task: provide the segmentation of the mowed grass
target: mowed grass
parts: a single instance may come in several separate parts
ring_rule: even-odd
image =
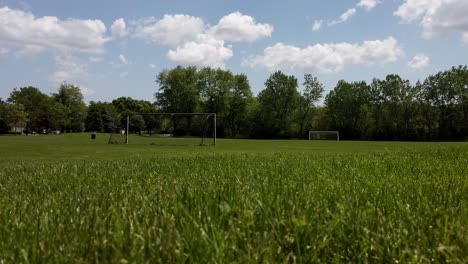
[[[219,140],[217,147],[169,146],[155,146],[137,136],[132,136],[130,145],[106,145],[107,136],[100,134],[94,142],[88,134],[49,136],[0,136],[0,263],[40,262],[65,263],[176,263],[187,262],[208,263],[345,262],[445,262],[468,263],[468,143],[354,142],[337,142],[231,140]]]
[[[389,142],[367,141],[319,141],[297,140],[252,140],[218,139],[216,146],[197,146],[202,140],[188,140],[188,144],[183,143],[184,139],[168,139],[162,143],[156,139],[134,135],[130,135],[129,145],[120,145],[108,144],[109,134],[98,134],[96,139],[92,141],[90,133],[81,134],[44,135],[28,136],[10,136],[0,135],[0,160],[29,160],[33,161],[42,160],[109,160],[135,158],[176,157],[211,154],[231,154],[242,153],[264,155],[270,155],[275,153],[308,154],[377,153],[385,153],[408,150],[413,151],[423,151],[437,149],[457,148],[468,149],[468,142]]]

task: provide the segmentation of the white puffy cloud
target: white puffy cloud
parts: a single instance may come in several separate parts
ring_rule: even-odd
[[[104,44],[109,40],[105,35],[106,31],[106,27],[101,20],[91,20],[71,19],[61,20],[53,16],[35,17],[32,13],[11,9],[3,6],[0,10],[0,44],[16,47],[20,48],[27,52],[38,52],[49,49],[57,49],[69,51],[77,51],[95,53],[102,52]]]
[[[392,37],[389,37],[383,40],[365,41],[360,44],[342,43],[318,44],[301,48],[290,45],[279,43],[265,49],[262,55],[254,56],[244,59],[244,64],[252,67],[261,66],[266,68],[271,71],[282,69],[308,71],[325,73],[340,72],[345,66],[352,65],[379,64],[390,63],[396,61],[403,53],[398,44],[397,40]]]
[[[354,8],[350,8],[352,9],[349,9],[340,16],[339,20],[334,20],[327,25],[332,26],[341,23],[345,22],[350,19],[350,18],[356,14],[356,9]]]
[[[124,72],[122,72],[119,74],[120,78],[124,79],[125,78],[127,77],[129,73],[126,71]]]
[[[273,31],[273,26],[269,24],[264,24],[256,23],[255,19],[251,16],[245,15],[239,12],[235,12],[221,18],[216,25],[209,29],[208,34],[209,34],[219,39],[227,41],[246,41],[251,42],[263,37],[270,37]]]
[[[135,25],[135,35],[140,38],[148,40],[158,44],[172,45],[175,46],[191,42],[199,42],[201,35],[207,36],[208,35],[218,40],[233,42],[240,42],[242,41],[251,42],[261,38],[271,36],[273,29],[273,25],[267,24],[257,23],[253,17],[237,12],[235,12],[222,17],[215,26],[210,26],[204,23],[203,19],[194,16],[178,14],[179,15],[164,15],[162,19],[158,20],[154,17],[141,19],[131,23]]]
[[[416,70],[420,70],[427,67],[428,66],[430,61],[429,57],[423,54],[416,54],[408,63],[408,65],[411,69]]]
[[[0,55],[3,55],[9,53],[9,50],[6,48],[0,47]]]
[[[89,62],[94,63],[100,62],[104,60],[103,59],[102,57],[98,57],[90,56],[88,59]]]
[[[199,34],[195,41],[190,41],[178,46],[175,50],[170,50],[167,54],[168,58],[173,61],[184,65],[207,66],[217,68],[217,67],[224,68],[225,66],[224,61],[230,59],[233,55],[232,47],[225,47],[223,41],[206,34]]]
[[[344,22],[349,19],[356,14],[356,8],[352,8],[350,9],[349,9],[340,16],[340,20],[343,22]]]
[[[333,26],[347,21],[357,13],[357,9],[355,8],[362,8],[366,10],[368,12],[370,11],[377,6],[380,2],[377,0],[359,0],[361,1],[357,3],[354,8],[350,8],[340,15],[339,19],[333,20],[332,21],[327,23],[329,27],[330,26]]]
[[[51,82],[55,85],[58,85],[64,82],[76,83],[80,83],[84,80],[88,79],[89,77],[88,69],[88,65],[80,60],[78,57],[68,54],[57,56],[55,58],[55,69],[54,73],[50,77]]]
[[[63,54],[55,57],[55,72],[50,76],[50,80],[55,87],[65,82],[71,83],[78,86],[84,96],[89,96],[95,94],[96,92],[95,90],[85,86],[81,86],[81,84],[85,83],[89,80],[91,75],[88,71],[88,64],[84,62],[79,58],[73,55],[69,54]]]
[[[399,17],[404,22],[419,22],[423,29],[423,37],[430,38],[436,35],[445,34],[452,32],[458,32],[462,33],[462,39],[468,32],[468,0],[406,0],[403,4],[399,6],[398,10],[393,14]]]
[[[126,26],[125,20],[122,18],[118,18],[120,19],[115,20],[111,26],[111,32],[114,37],[123,37],[127,35],[128,33]]]
[[[251,42],[261,38],[271,36],[273,29],[273,25],[257,23],[253,17],[238,12],[234,12],[223,17],[219,20],[217,24],[211,27],[200,18],[187,15],[170,15],[166,14],[162,19],[158,20],[153,17],[131,22],[135,27],[135,35],[140,38],[146,39],[158,44],[172,45],[174,47],[168,51],[167,58],[175,62],[186,65],[218,67],[224,68],[226,60],[230,59],[233,55],[232,46],[225,45],[226,42],[241,42],[239,41]]]
[[[411,22],[419,18],[427,12],[427,11],[431,10],[432,13],[435,8],[433,7],[440,5],[441,0],[403,0],[406,2],[399,6],[398,10],[393,15],[399,16],[403,21],[407,22]]]
[[[354,8],[350,8],[352,9],[348,9],[345,13],[343,13],[340,17],[341,22],[345,22],[346,21],[350,18],[355,15],[356,11],[356,9]]]
[[[321,29],[323,22],[323,20],[315,20],[313,24],[312,29],[313,31],[317,31]]]
[[[158,20],[151,18],[141,20],[136,22],[136,36],[140,38],[148,40],[157,43],[169,45],[177,45],[186,41],[193,40],[196,36],[204,31],[205,27],[203,20],[200,18],[187,15],[178,14],[176,15],[166,15],[162,19]]]
[[[125,65],[129,63],[128,62],[124,55],[122,54],[120,54],[119,57],[120,62]]]
[[[466,33],[463,33],[462,38],[463,42],[466,44],[468,44],[468,32],[464,32]]]
[[[363,8],[367,11],[369,11],[376,7],[379,2],[376,0],[362,0],[356,5],[359,7]]]
[[[97,92],[93,89],[86,87],[80,87],[80,89],[83,95],[86,96],[92,95],[96,93]]]

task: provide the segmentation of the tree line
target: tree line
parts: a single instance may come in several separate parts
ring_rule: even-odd
[[[160,72],[156,77],[155,102],[134,99],[130,97],[121,97],[109,102],[90,102],[88,106],[84,103],[79,87],[66,83],[61,84],[58,91],[49,96],[32,86],[13,89],[6,101],[0,100],[0,133],[6,133],[20,127],[27,132],[47,132],[51,131],[72,132],[90,131],[111,132],[126,126],[126,115],[134,113],[184,113],[207,112],[217,114],[217,135],[221,137],[242,138],[307,138],[309,130],[338,130],[342,139],[379,140],[468,140],[468,66],[454,67],[430,76],[414,85],[395,74],[388,75],[383,79],[374,79],[369,83],[364,81],[348,82],[342,80],[324,97],[324,85],[312,74],[305,74],[300,82],[295,76],[278,71],[270,75],[265,82],[265,87],[257,96],[253,95],[248,79],[244,74],[234,74],[228,70],[177,66],[178,67]],[[142,115],[131,115],[130,131],[138,133],[156,133],[162,122],[154,116]],[[200,124],[188,117],[177,125],[188,131],[199,129]],[[323,97],[323,105],[317,105]]]

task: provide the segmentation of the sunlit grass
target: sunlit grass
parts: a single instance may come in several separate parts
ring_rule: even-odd
[[[220,151],[220,147],[183,153],[188,149],[176,147],[174,152],[180,151],[181,155],[126,155],[125,146],[119,146],[122,155],[110,158],[46,159],[21,161],[15,158],[0,160],[0,263],[53,262],[63,263],[104,262],[161,263],[188,262],[206,263],[287,262],[451,262],[466,263],[468,259],[468,152],[465,145],[442,145],[432,148],[398,148],[387,143],[392,151],[360,152],[344,151],[271,151],[266,154],[258,151],[251,145],[252,151]]]

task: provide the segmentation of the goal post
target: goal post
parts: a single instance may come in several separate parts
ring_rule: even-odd
[[[332,140],[340,141],[339,132],[340,131],[309,131],[309,140],[321,140],[319,139],[326,140],[330,140],[331,136],[335,139]]]
[[[141,134],[141,137],[139,141],[149,143],[153,145],[216,145],[217,141],[216,128],[216,113],[132,113],[126,116],[125,140],[124,144],[129,144],[129,133],[131,128],[132,116],[141,116],[152,121],[151,128],[145,134]],[[150,119],[149,116],[155,117]]]

